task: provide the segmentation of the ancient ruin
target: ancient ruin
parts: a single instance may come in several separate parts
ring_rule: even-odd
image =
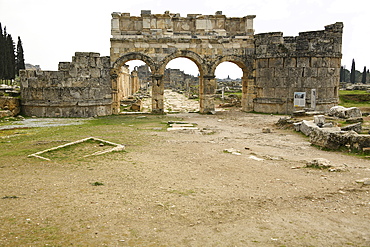
[[[217,87],[215,72],[218,65],[223,62],[231,62],[239,66],[244,73],[241,79],[242,89],[241,103],[243,111],[290,114],[298,108],[325,111],[338,104],[339,75],[341,60],[342,34],[343,24],[339,22],[325,27],[325,30],[301,33],[296,37],[284,37],[282,32],[258,34],[254,33],[253,25],[254,15],[235,18],[226,17],[220,10],[214,15],[189,14],[185,17],[167,11],[163,14],[153,14],[148,10],[143,10],[140,16],[132,16],[128,13],[112,13],[110,57],[101,57],[96,53],[76,53],[71,63],[64,62],[59,64],[59,71],[22,71],[21,76],[21,93],[23,114],[44,117],[71,117],[100,116],[120,113],[120,100],[140,87],[135,76],[128,71],[124,64],[131,60],[141,60],[149,66],[151,73],[152,111],[156,113],[164,113],[163,101],[166,65],[172,60],[179,57],[188,58],[196,64],[199,70],[199,87],[200,113],[214,112],[215,108],[214,97]],[[298,105],[295,101],[295,95],[303,96]]]

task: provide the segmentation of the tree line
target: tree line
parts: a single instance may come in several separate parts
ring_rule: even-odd
[[[24,53],[23,52],[22,41],[18,35],[18,40],[16,48],[11,34],[7,33],[6,27],[2,28],[1,23],[0,24],[0,80],[3,82],[12,82],[19,74],[19,69],[25,69]]]
[[[365,84],[370,83],[370,72],[365,65],[362,73],[355,68],[355,60],[353,59],[352,61],[351,70],[346,69],[344,66],[341,66],[340,73],[340,82],[358,83],[362,83]]]

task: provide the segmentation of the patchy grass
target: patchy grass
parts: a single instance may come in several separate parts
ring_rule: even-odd
[[[101,182],[95,182],[90,184],[93,186],[102,186],[105,184]]]
[[[355,90],[351,91],[347,91],[341,90],[340,92],[339,90],[339,95],[340,105],[346,107],[353,107],[364,108],[362,107],[369,108],[370,106],[370,94],[365,91]]]
[[[139,115],[115,115],[90,119],[85,121],[79,125],[74,125],[50,127],[43,127],[23,129],[0,130],[0,164],[5,164],[12,160],[25,159],[28,155],[63,144],[86,138],[91,136],[116,143],[131,147],[140,146],[150,141],[146,136],[146,132],[154,128],[166,130],[166,122],[175,118],[162,115]],[[102,147],[93,140],[85,144],[75,146],[71,146],[48,153],[51,158],[55,156],[58,159],[71,161],[79,158],[91,148],[100,149],[110,147],[106,145]]]

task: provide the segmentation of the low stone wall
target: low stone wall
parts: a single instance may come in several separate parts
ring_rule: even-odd
[[[27,116],[48,117],[86,117],[112,115],[112,87],[109,74],[110,68],[110,61],[109,57],[100,57],[100,53],[76,52],[71,62],[60,62],[58,71],[46,71],[24,70],[20,71],[21,85],[21,96],[22,114]]]

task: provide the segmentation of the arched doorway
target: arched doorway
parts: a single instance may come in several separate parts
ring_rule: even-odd
[[[225,61],[219,64],[216,68],[215,73],[217,85],[215,100],[221,108],[228,107],[241,107],[242,89],[242,83],[243,71],[239,66],[234,63]]]

